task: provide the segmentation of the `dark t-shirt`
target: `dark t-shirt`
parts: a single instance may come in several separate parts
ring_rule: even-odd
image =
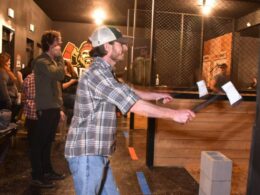
[[[28,66],[26,66],[26,67],[20,70],[20,71],[22,74],[23,80],[30,74],[32,73],[32,68]]]
[[[77,82],[73,84],[72,85],[65,89],[63,89],[63,93],[74,94],[76,94],[77,84]],[[71,79],[78,79],[67,75],[65,75],[64,80],[63,79],[62,84],[65,83],[69,82]]]

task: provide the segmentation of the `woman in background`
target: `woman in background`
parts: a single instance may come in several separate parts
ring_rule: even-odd
[[[19,111],[19,106],[17,106],[17,102],[18,92],[16,84],[18,81],[17,77],[14,74],[10,69],[11,59],[10,55],[7,53],[1,53],[0,56],[0,109],[9,109],[12,111],[12,115],[11,122],[15,122],[15,117]]]

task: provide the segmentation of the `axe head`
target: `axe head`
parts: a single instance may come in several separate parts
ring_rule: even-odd
[[[230,104],[231,105],[232,105],[236,104],[242,100],[242,97],[237,90],[231,81],[228,82],[221,87],[223,89],[227,96],[229,100]]]
[[[204,80],[200,80],[202,81],[199,81],[196,83],[198,87],[199,95],[200,98],[205,97],[208,95],[208,92],[205,81]]]

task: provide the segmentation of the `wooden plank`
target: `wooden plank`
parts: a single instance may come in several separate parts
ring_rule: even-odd
[[[171,151],[177,149],[185,149],[190,148],[204,150],[220,150],[224,149],[241,150],[247,150],[250,148],[251,144],[251,142],[249,141],[240,141],[242,140],[236,141],[226,141],[218,140],[214,141],[208,140],[191,140],[193,141],[187,140],[177,140],[170,142],[166,139],[162,139],[158,142],[155,142],[156,151],[157,150],[167,150]]]
[[[211,104],[207,107],[200,111],[201,112],[219,112],[224,111],[222,112],[241,113],[246,113],[250,112],[251,113],[255,113],[256,111],[256,102],[242,102],[238,105],[234,106],[230,106],[229,102],[227,101],[216,101],[216,102]],[[175,109],[190,109],[194,107],[196,105],[206,100],[195,100],[177,99],[179,100],[174,100],[174,101],[164,105],[159,104],[162,106]]]
[[[190,164],[200,164],[200,159],[201,151],[207,150],[220,151],[229,158],[236,164],[248,164],[250,152],[253,124],[255,123],[256,107],[256,102],[242,102],[237,106],[234,107],[230,106],[228,101],[217,101],[199,112],[194,120],[184,125],[169,120],[157,119],[156,122],[156,129],[154,157],[154,166],[184,166]],[[177,109],[180,108],[191,108],[205,100],[190,100],[178,99],[165,106],[168,107]]]
[[[202,150],[199,149],[189,149],[191,148],[183,149],[175,149],[170,151],[166,150],[161,150],[160,148],[156,148],[155,153],[155,158],[196,158],[200,159],[202,151],[210,151],[206,149],[206,148]],[[233,159],[238,159],[236,158],[243,159],[248,159],[250,154],[249,148],[248,150],[238,150],[232,149],[234,150],[228,149],[219,149],[221,150],[217,150],[232,160]]]
[[[172,106],[176,106],[180,104],[186,105],[189,104],[189,105],[194,104],[200,103],[205,101],[207,99],[174,99],[174,100],[166,104],[161,104],[163,105]],[[233,107],[238,107],[239,109],[244,106],[249,106],[256,105],[256,102],[254,101],[243,101],[241,102],[236,106]],[[216,105],[220,104],[230,108],[230,104],[228,100],[217,100],[217,101],[209,105],[217,106]]]
[[[188,164],[200,164],[200,159],[194,158],[155,158],[154,161],[154,166],[168,166],[183,167],[187,165]],[[248,159],[244,159],[244,158],[242,159],[233,159],[233,163],[238,164],[236,165],[244,164],[248,164]]]
[[[197,140],[217,140],[215,139],[222,140],[245,140],[250,141],[252,138],[252,130],[253,129],[249,128],[248,129],[244,129],[243,131],[230,132],[225,130],[213,131],[204,130],[206,131],[197,130],[199,131],[189,130],[184,130],[186,131],[180,130],[164,130],[157,131],[155,140],[158,141],[161,139],[167,139],[170,141],[179,140],[177,139]]]
[[[255,118],[255,113],[238,113],[220,112],[203,113],[205,112],[201,113],[198,113],[194,119],[194,121],[214,122],[220,122],[218,121],[225,122],[242,123],[250,123],[254,122]]]
[[[162,131],[169,130],[180,130],[184,131],[188,130],[199,131],[207,131],[205,130],[212,131],[220,131],[222,130],[235,132],[238,131],[243,131],[246,129],[252,129],[252,123],[222,123],[221,121],[217,122],[210,122],[204,123],[206,122],[201,122],[193,121],[184,125],[183,124],[179,124],[174,122],[165,120],[164,122],[162,121],[157,123],[156,133],[159,131],[164,130]]]
[[[134,125],[134,129],[147,129],[147,117],[136,114],[134,116],[134,121],[135,121]]]
[[[216,122],[216,123],[220,122],[239,123],[253,123],[255,120],[255,113],[236,113],[218,112],[213,112],[209,113],[198,113],[194,119],[194,120],[189,123],[198,122],[207,122],[205,123],[212,122]],[[171,120],[159,119],[157,120],[160,125],[164,125],[165,122]],[[172,125],[173,124],[177,122],[171,121]]]
[[[194,158],[155,158],[154,161],[154,166],[170,166],[179,167],[183,167],[187,164],[195,163],[198,164],[200,163],[200,160],[196,158],[192,159]]]

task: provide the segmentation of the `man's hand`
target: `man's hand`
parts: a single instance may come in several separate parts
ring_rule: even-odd
[[[169,102],[173,101],[173,97],[169,94],[165,93],[156,93],[154,94],[156,101],[162,101],[163,104],[165,104]]]
[[[66,117],[64,112],[62,111],[60,111],[60,119],[61,121],[65,121],[65,119]]]
[[[174,110],[174,113],[172,115],[172,119],[177,122],[181,123],[185,123],[184,124],[192,120],[195,116],[194,112],[193,112],[190,110]]]

